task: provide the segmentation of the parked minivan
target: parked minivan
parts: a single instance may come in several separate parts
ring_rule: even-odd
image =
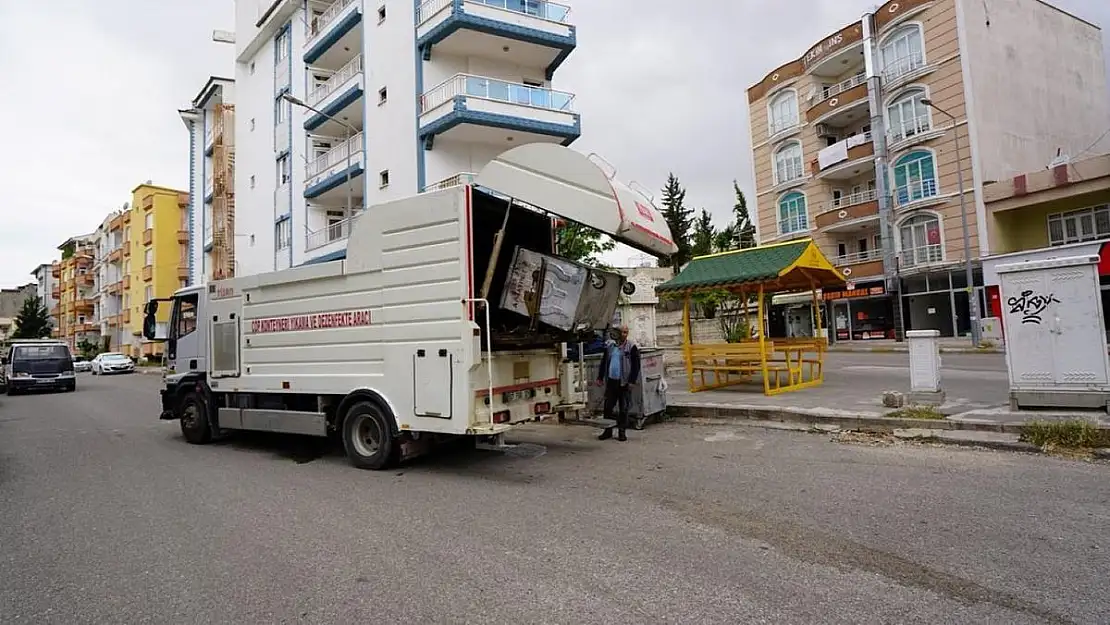
[[[76,380],[71,352],[64,342],[47,339],[34,340],[26,339],[17,339],[12,342],[4,354],[0,355],[0,389],[5,387],[8,395],[36,389],[74,391],[76,387]]]

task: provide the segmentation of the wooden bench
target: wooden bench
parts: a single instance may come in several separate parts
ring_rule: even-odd
[[[700,384],[691,391],[722,387],[745,381],[757,373],[763,373],[765,361],[767,371],[789,371],[785,362],[774,360],[774,342],[765,340],[761,349],[759,341],[745,341],[736,343],[701,344],[687,347],[687,355],[692,371],[698,373]],[[707,374],[712,376],[713,382],[707,380]],[[743,379],[733,380],[732,376],[738,376]]]

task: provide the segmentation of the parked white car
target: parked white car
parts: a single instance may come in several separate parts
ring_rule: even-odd
[[[90,372],[92,369],[92,362],[81,356],[76,356],[73,361],[74,369],[75,372]]]
[[[135,368],[133,361],[124,354],[111,352],[107,352],[100,354],[93,359],[92,364],[92,373],[95,375],[119,373],[133,373]]]

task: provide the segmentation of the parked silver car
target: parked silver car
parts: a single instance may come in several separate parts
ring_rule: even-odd
[[[92,364],[92,374],[96,375],[120,373],[133,373],[135,369],[134,362],[124,354],[112,352],[106,352],[100,354],[93,359]]]
[[[92,362],[81,356],[76,356],[73,361],[73,367],[75,372],[90,372],[92,369]]]

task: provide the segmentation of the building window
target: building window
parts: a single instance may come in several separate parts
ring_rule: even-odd
[[[890,132],[890,142],[895,143],[907,139],[921,133],[932,130],[929,108],[921,101],[925,99],[925,91],[916,88],[887,107],[887,115]]]
[[[774,135],[799,124],[799,114],[797,94],[794,90],[787,90],[778,94],[770,100],[768,112],[769,128],[769,135]]]
[[[918,69],[925,65],[923,39],[920,25],[910,24],[900,28],[887,37],[881,47],[881,53],[884,81],[893,81]]]
[[[386,17],[386,7],[383,5],[378,8],[378,23],[380,24],[385,21]]]
[[[290,176],[290,164],[289,153],[285,153],[277,159],[277,178],[279,186],[288,183]]]
[[[275,226],[275,244],[277,250],[282,250],[290,248],[292,243],[292,226],[290,218],[286,217],[277,222]]]
[[[894,165],[894,184],[896,201],[899,206],[938,195],[938,188],[934,157],[932,153],[924,150],[919,150],[908,153],[897,160]]]
[[[909,218],[900,225],[901,249],[901,264],[907,267],[943,261],[943,248],[941,240],[941,231],[939,218],[933,215],[922,214]]]
[[[275,59],[278,64],[283,61],[288,57],[289,51],[290,35],[290,31],[287,27],[275,38]]]
[[[1050,246],[1056,246],[1104,238],[1110,236],[1110,206],[1103,205],[1074,211],[1051,214],[1048,217],[1048,237]]]
[[[380,188],[388,187],[389,183],[389,170],[384,170],[379,173],[379,178]]]
[[[779,212],[779,231],[782,235],[808,231],[808,223],[805,196],[799,192],[791,192],[781,197],[778,202]]]
[[[803,158],[801,144],[797,142],[791,142],[779,148],[775,153],[774,159],[775,165],[774,175],[776,185],[800,179],[804,176]]]
[[[379,98],[379,105],[384,104],[387,100],[388,95],[386,87],[382,87],[378,92]]]
[[[154,213],[146,213],[144,220],[144,229],[152,229],[154,225]]]
[[[152,248],[146,250],[144,254],[144,265],[149,266],[153,265],[154,257],[154,251]]]
[[[289,103],[282,98],[275,99],[275,126],[278,126],[284,123],[288,119]]]
[[[153,291],[153,286],[146,286],[144,294],[146,303],[150,301],[154,298]]]

